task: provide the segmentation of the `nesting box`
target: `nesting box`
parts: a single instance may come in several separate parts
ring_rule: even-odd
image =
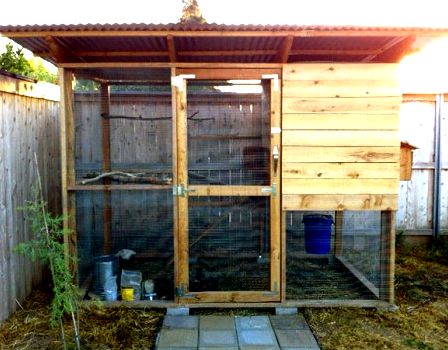
[[[413,151],[418,148],[414,146],[413,146],[406,142],[401,142],[400,147],[400,180],[403,181],[410,181],[412,176]]]

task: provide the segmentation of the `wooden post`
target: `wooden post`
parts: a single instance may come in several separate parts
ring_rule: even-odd
[[[344,212],[342,211],[335,211],[335,241],[334,254],[337,258],[341,255],[342,251],[342,243],[343,223],[343,216]]]
[[[112,247],[111,224],[111,191],[104,191],[103,194],[103,254],[110,254]],[[110,118],[101,118],[102,144],[102,173],[111,172],[110,142]],[[101,107],[101,115],[110,115],[110,89],[108,83],[102,83],[100,91],[101,95],[101,99],[100,103]],[[104,184],[106,185],[110,184],[110,179],[104,179]]]
[[[175,86],[176,108],[176,121],[177,163],[177,184],[188,187],[188,166],[187,133],[187,82],[184,80],[181,87]],[[188,195],[177,196],[178,222],[177,225],[178,230],[177,251],[178,255],[177,260],[178,265],[177,270],[177,283],[176,287],[188,290],[189,280],[189,237],[188,214]]]
[[[75,185],[75,129],[72,82],[73,82],[73,74],[70,70],[59,68],[59,83],[61,91],[60,112],[60,139],[61,161],[61,179],[62,201],[62,212],[64,217],[63,224],[64,229],[70,232],[64,238],[65,252],[68,263],[77,283],[77,263],[68,257],[77,257],[76,213],[76,200],[74,192],[69,192],[68,188]]]
[[[287,267],[286,262],[286,238],[287,240],[286,229],[287,225],[286,224],[286,216],[287,212],[282,210],[281,215],[281,270],[281,301],[283,304],[286,300],[287,277],[286,270]]]
[[[276,193],[272,193],[270,197],[270,225],[271,247],[271,268],[270,275],[271,277],[270,290],[278,292],[281,296],[281,255],[282,251],[281,246],[281,214],[280,210],[281,190],[281,135],[279,131],[281,127],[281,95],[279,84],[272,79],[270,86],[270,111],[271,109],[270,118],[271,131],[270,154],[271,159],[270,166],[271,187],[275,187]],[[276,152],[276,160],[273,159]]]
[[[177,139],[177,91],[174,85],[171,85],[172,111],[172,179],[173,188],[178,185],[177,168],[177,146],[178,148]],[[178,202],[177,196],[173,196],[173,243],[174,277],[174,286],[177,287],[179,286],[178,272],[179,265],[178,250],[179,231]],[[172,67],[171,72],[171,77],[176,77],[176,69]],[[178,296],[175,295],[175,301],[178,302]]]
[[[381,211],[381,245],[380,272],[381,276],[380,291],[380,299],[394,304],[394,283],[395,261],[395,211]]]

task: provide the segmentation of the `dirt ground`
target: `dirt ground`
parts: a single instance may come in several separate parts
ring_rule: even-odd
[[[391,312],[355,308],[313,309],[302,310],[323,349],[448,349],[448,252],[446,243],[442,250],[399,250],[397,256],[396,283],[396,302],[399,310]],[[137,310],[125,308],[113,309],[93,307],[82,310],[80,324],[83,349],[152,349],[162,320],[163,312],[156,310]],[[48,326],[50,293],[42,289],[38,289],[22,304],[18,311],[0,326],[0,349],[62,349],[58,329],[52,329]],[[224,311],[236,314],[252,314],[252,310]],[[70,333],[70,324],[67,319],[65,325]],[[72,341],[69,348],[74,349]]]

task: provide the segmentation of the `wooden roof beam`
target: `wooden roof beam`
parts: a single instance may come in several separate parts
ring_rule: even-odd
[[[173,36],[172,35],[168,35],[166,38],[167,42],[168,52],[169,58],[171,63],[177,62],[177,58],[176,49]]]
[[[277,54],[276,61],[277,62],[283,63],[287,63],[290,53],[294,39],[294,36],[290,35],[284,39],[284,40],[280,49]]]
[[[398,36],[400,37],[395,37],[390,40],[376,53],[370,54],[363,59],[362,62],[366,62],[364,63],[370,62],[376,58],[378,56],[388,50],[397,45],[403,41],[409,38],[409,36]]]
[[[291,56],[298,55],[321,55],[344,56],[356,56],[371,55],[375,55],[381,53],[379,49],[371,49],[357,50],[349,49],[351,50],[337,49],[304,49],[302,50],[291,50],[290,53]]]
[[[49,57],[53,57],[57,62],[76,62],[83,61],[71,51],[62,45],[55,37],[51,36],[46,36],[45,39],[50,51],[49,53]]]

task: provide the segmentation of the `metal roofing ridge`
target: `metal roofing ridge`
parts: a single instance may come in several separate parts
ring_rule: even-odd
[[[448,28],[418,27],[396,27],[340,25],[290,25],[276,24],[272,25],[250,24],[229,24],[209,23],[205,24],[193,23],[170,23],[166,24],[130,23],[109,23],[105,24],[97,23],[90,23],[86,24],[49,24],[39,25],[35,24],[23,25],[0,25],[0,32],[15,32],[20,31],[25,32],[48,31],[129,31],[139,30],[156,31],[172,30],[187,31],[191,30],[204,31],[222,30],[233,31],[312,31],[342,31],[346,30],[363,31],[367,31],[380,30],[384,31],[405,30],[419,30],[433,32],[444,31],[448,30]]]

